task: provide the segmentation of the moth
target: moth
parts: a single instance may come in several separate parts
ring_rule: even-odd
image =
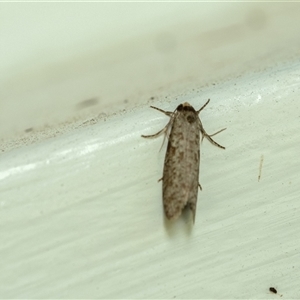
[[[194,223],[195,219],[198,193],[198,187],[202,190],[199,180],[200,152],[200,132],[202,136],[201,142],[206,137],[212,144],[220,148],[226,149],[211,138],[227,128],[222,129],[211,135],[207,134],[203,127],[202,123],[199,117],[200,112],[206,107],[210,100],[209,99],[197,112],[188,102],[178,105],[174,112],[166,111],[156,107],[150,106],[170,117],[170,120],[164,128],[155,134],[151,135],[141,135],[145,138],[155,138],[163,134],[168,138],[168,142],[163,171],[163,177],[158,181],[163,180],[163,205],[166,218],[170,220],[176,220],[185,208],[189,208],[192,213]]]

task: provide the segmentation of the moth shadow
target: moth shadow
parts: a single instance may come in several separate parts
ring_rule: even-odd
[[[183,230],[185,231],[186,236],[190,236],[192,233],[194,225],[193,222],[193,218],[190,209],[184,209],[181,215],[178,219],[174,220],[168,220],[163,213],[163,216],[164,226],[167,233],[171,238],[178,236],[179,232]]]

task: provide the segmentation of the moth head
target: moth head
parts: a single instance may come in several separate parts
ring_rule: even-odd
[[[197,117],[197,112],[195,110],[189,103],[185,102],[186,103],[181,104],[177,107],[177,111],[181,113],[183,113],[184,118],[186,118],[187,122],[190,123],[190,124],[195,122]]]

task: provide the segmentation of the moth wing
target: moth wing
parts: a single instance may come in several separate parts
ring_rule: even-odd
[[[200,132],[200,122],[197,116],[191,124],[186,121],[190,115],[190,112],[180,114],[174,120],[173,126],[171,130],[170,136],[166,153],[163,178],[163,201],[165,214],[168,219],[175,220],[181,215],[183,209],[187,206],[192,212],[193,220],[195,220],[196,209],[198,190],[199,170],[200,150],[199,152]]]
[[[175,220],[179,217],[186,206],[192,211],[193,219],[194,221],[195,219],[198,191],[199,168],[199,164],[194,163],[189,167],[184,166],[179,162],[173,161],[179,156],[177,152],[180,151],[180,148],[172,147],[169,141],[168,146],[168,150],[166,153],[166,162],[164,167],[163,182],[163,203],[166,217],[171,220]],[[199,158],[199,148],[195,151],[190,152],[188,151],[183,154],[184,156],[189,155],[197,156],[196,162]],[[186,157],[180,157],[180,161]]]
[[[169,185],[164,183],[163,186],[163,194],[164,192],[163,198],[163,202],[165,214],[168,220],[176,220],[181,214],[183,210],[186,206],[188,202],[188,194],[186,193],[181,193],[177,194],[175,193],[177,192],[172,190],[172,186]]]
[[[173,178],[172,179],[168,176],[164,176],[163,181],[163,201],[165,214],[168,219],[172,220],[176,220],[181,214],[185,207],[189,208],[192,211],[193,221],[195,221],[198,193],[198,184],[190,184],[185,181],[181,176]],[[174,184],[174,179],[178,181],[178,184]],[[198,180],[198,177],[193,181]]]

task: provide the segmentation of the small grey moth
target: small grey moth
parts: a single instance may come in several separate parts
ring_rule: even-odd
[[[168,137],[168,144],[164,164],[163,176],[161,180],[163,181],[163,205],[166,218],[170,220],[175,220],[180,216],[185,206],[191,210],[193,217],[193,222],[195,222],[196,209],[198,192],[198,185],[202,190],[199,180],[200,150],[200,131],[202,135],[201,141],[206,137],[212,144],[220,148],[226,149],[211,138],[227,128],[225,128],[211,135],[207,134],[203,127],[202,123],[199,117],[199,113],[206,107],[210,100],[209,99],[197,112],[188,102],[178,105],[174,112],[167,111],[151,106],[153,108],[161,112],[170,117],[170,120],[164,128],[155,134],[151,135],[141,135],[145,138],[154,138],[165,133],[165,138]]]

